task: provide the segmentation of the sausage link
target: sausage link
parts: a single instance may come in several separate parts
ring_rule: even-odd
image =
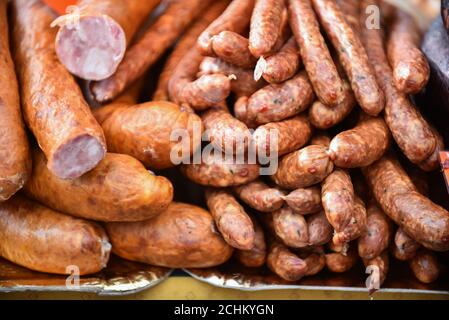
[[[389,259],[388,252],[384,251],[381,255],[376,257],[372,259],[362,259],[364,263],[365,267],[375,267],[371,270],[373,278],[372,279],[375,283],[372,285],[376,285],[376,281],[381,286],[384,282],[388,274],[389,270]],[[367,288],[371,291],[375,291],[375,286],[374,286]]]
[[[269,269],[283,279],[291,282],[300,280],[307,272],[307,265],[305,261],[294,254],[285,246],[278,242],[273,242],[270,246],[267,258],[267,265]]]
[[[158,214],[169,205],[173,197],[173,188],[170,182],[164,177],[159,177],[146,170],[141,163],[129,156],[125,155],[108,153],[96,168],[79,178],[71,180],[64,180],[55,176],[47,169],[44,155],[36,150],[33,155],[34,168],[31,177],[25,187],[26,194],[40,202],[56,210],[87,219],[102,221],[140,221],[148,219]]]
[[[311,215],[306,218],[308,227],[309,241],[309,246],[316,246],[323,245],[331,241],[333,233],[333,229],[327,219],[326,214],[322,211]]]
[[[343,273],[348,271],[354,267],[357,262],[359,258],[356,251],[354,246],[350,246],[350,247],[346,255],[339,253],[329,253],[325,255],[326,262],[326,266],[331,272],[336,273]]]
[[[432,251],[423,249],[418,252],[412,259],[409,264],[411,269],[415,276],[420,282],[428,284],[429,283],[435,282],[438,278],[441,272],[440,267],[438,260],[436,256]]]
[[[357,33],[353,30],[335,1],[325,0],[312,0],[313,6],[321,22],[321,24],[325,30],[336,50],[340,61],[348,76],[351,82],[351,86],[358,102],[362,109],[368,114],[372,116],[376,116],[384,109],[385,103],[385,97],[381,89],[377,83],[374,72],[371,66],[366,52]]]
[[[282,20],[282,13],[285,8],[285,0],[256,0],[253,12],[251,18],[249,38],[249,49],[253,56],[257,58],[268,55],[271,52],[280,36]]]
[[[111,222],[106,224],[107,231],[110,237],[113,248],[113,253],[125,259],[170,268],[205,268],[219,265],[224,263],[232,256],[233,248],[228,245],[216,229],[211,214],[202,208],[187,204],[174,202],[163,212],[154,218],[141,222]]]
[[[233,188],[235,192],[241,200],[254,209],[261,212],[272,212],[280,209],[284,203],[283,197],[285,193],[277,188],[271,188],[260,180],[257,180],[244,185]]]
[[[176,40],[179,36],[210,2],[210,0],[193,0],[188,2],[182,1],[174,1],[170,2],[166,10],[127,51],[122,61],[114,74],[107,78],[91,85],[91,91],[94,97],[97,101],[102,103],[110,101],[116,97],[144,74],[163,54]]]
[[[365,205],[359,197],[355,196],[354,200],[353,215],[352,219],[346,227],[341,231],[335,233],[332,240],[336,247],[341,247],[346,248],[349,242],[358,238],[366,231],[367,218],[367,214]]]
[[[255,235],[254,226],[250,218],[241,205],[237,201],[232,194],[224,190],[218,190],[208,189],[205,194],[207,205],[213,217],[218,229],[227,243],[233,247],[242,250],[249,250],[254,247]]]
[[[93,169],[103,158],[106,152],[106,142],[101,128],[95,120],[74,79],[57,59],[54,49],[55,43],[55,31],[49,27],[54,16],[52,10],[39,1],[18,0],[13,2],[13,15],[14,21],[13,35],[15,47],[15,58],[17,73],[21,86],[22,108],[26,124],[31,130],[36,138],[39,145],[48,160],[47,166],[56,176],[66,179],[76,178]]]
[[[359,0],[336,0],[336,2],[339,7],[344,15],[345,18],[347,22],[358,36],[360,36],[360,23],[359,21],[360,17],[360,13]]]
[[[323,270],[326,265],[326,261],[325,256],[324,254],[314,253],[312,253],[303,259],[307,266],[307,271],[305,275],[306,276],[313,276],[317,274]]]
[[[310,142],[311,145],[320,145],[329,148],[331,140],[331,139],[328,134],[322,131],[318,131],[320,132],[315,132],[313,136],[311,137]]]
[[[387,46],[388,58],[393,71],[394,84],[398,90],[406,94],[415,94],[421,91],[426,85],[430,76],[430,67],[426,57],[420,49],[421,41],[420,30],[413,18],[407,13],[398,9],[395,14],[393,22],[390,28],[390,32]]]
[[[302,115],[299,115],[292,118],[278,122],[269,123],[261,126],[256,129],[253,135],[253,137],[257,153],[268,157],[272,152],[280,156],[290,153],[304,146],[309,140],[312,134],[312,128],[306,116]]]
[[[106,233],[100,225],[80,219],[71,217],[45,207],[22,196],[17,195],[7,201],[0,204],[0,256],[27,268],[42,272],[60,274],[70,274],[68,267],[74,265],[78,267],[80,275],[96,273],[106,267],[111,249]]]
[[[188,178],[194,182],[203,186],[222,187],[237,186],[246,184],[258,178],[260,173],[260,168],[258,164],[243,163],[239,163],[235,161],[231,162],[224,158],[224,155],[216,156],[212,154],[205,154],[199,164],[192,163],[192,164],[181,165],[181,172]]]
[[[387,217],[375,203],[370,203],[367,208],[367,216],[366,231],[358,240],[358,253],[361,258],[366,259],[372,259],[379,255],[388,248],[391,238],[392,231],[390,222]]]
[[[319,99],[323,104],[331,106],[336,106],[344,100],[344,93],[343,82],[339,75],[324,39],[320,32],[320,27],[312,7],[310,0],[288,0],[289,8],[290,25],[300,49],[301,56],[311,82]]]
[[[77,11],[65,15],[54,21],[52,25],[60,25],[56,38],[56,52],[60,61],[72,74],[87,80],[101,80],[107,78],[116,72],[117,68],[125,55],[126,47],[130,44],[140,27],[151,12],[161,1],[157,0],[140,1],[118,0],[82,0],[77,3]]]
[[[256,128],[257,126],[254,122],[249,119],[248,114],[248,106],[249,98],[246,96],[240,96],[242,97],[238,98],[234,105],[234,113],[236,117],[236,118],[243,122],[250,128]]]
[[[286,155],[280,161],[278,169],[272,178],[277,184],[283,188],[290,189],[295,189],[308,187],[321,182],[333,171],[333,163],[331,162],[327,152],[327,148],[322,146],[312,145]]]
[[[22,188],[29,176],[31,169],[29,146],[22,118],[18,85],[13,63],[10,52],[7,10],[8,1],[2,0],[0,2],[0,105],[0,125],[1,129],[0,142],[0,201],[5,201]]]
[[[366,18],[365,9],[368,5],[378,5],[377,0],[361,0],[361,12],[362,38],[370,60],[375,70],[377,80],[386,94],[385,120],[392,134],[394,139],[409,160],[414,163],[419,163],[425,160],[434,152],[436,145],[436,139],[429,125],[406,95],[398,91],[394,85],[393,75],[386,56],[384,46],[382,29],[368,29],[364,23]]]
[[[256,64],[257,60],[251,53],[248,47],[249,43],[248,39],[234,32],[228,31],[222,31],[217,35],[212,38],[212,48],[214,55],[227,62],[233,65],[244,68],[253,68]]]
[[[405,233],[402,228],[399,228],[396,233],[395,236],[392,248],[392,253],[396,259],[403,261],[407,261],[412,259],[416,254],[419,249],[420,249],[421,245],[414,240]]]
[[[255,0],[233,0],[224,12],[207,27],[198,38],[197,42],[197,46],[202,55],[207,56],[213,56],[212,42],[212,38],[223,31],[231,31],[237,33],[241,33],[248,27],[252,11],[253,11]]]
[[[249,250],[236,250],[235,255],[236,259],[242,264],[247,267],[262,267],[266,261],[267,251],[264,232],[262,228],[255,218],[251,217],[252,222],[254,227],[255,234],[254,243],[254,247]]]
[[[304,215],[315,213],[322,210],[321,195],[321,190],[318,186],[313,186],[308,188],[300,188],[293,191],[288,194],[284,199],[290,208],[296,213]]]
[[[444,140],[442,136],[436,129],[432,127],[432,130],[436,139],[437,143],[437,145],[434,151],[429,158],[418,164],[418,167],[427,172],[431,172],[439,169],[440,167],[440,163],[439,154],[441,150],[442,152],[445,148]]]
[[[198,37],[212,21],[214,21],[224,10],[228,4],[228,1],[220,0],[221,1],[216,1],[201,15],[197,19],[189,28],[177,43],[176,46],[168,59],[162,71],[159,76],[157,87],[153,96],[153,100],[169,100],[168,93],[168,83],[175,69],[178,64],[191,48],[195,46]]]
[[[277,211],[273,212],[273,219],[274,229],[277,236],[288,246],[294,248],[302,248],[308,246],[309,241],[308,228],[307,223],[305,219],[302,215],[294,213],[289,207],[284,207]]]
[[[429,199],[419,193],[410,179],[400,165],[397,160],[390,156],[381,159],[370,166],[362,169],[369,185],[377,201],[380,205],[385,213],[393,220],[411,237],[429,249],[436,251],[444,251],[449,250],[449,212],[434,203]]]
[[[391,138],[389,129],[382,118],[374,118],[368,117],[362,117],[357,126],[350,130],[344,131],[340,133],[332,139],[329,149],[330,157],[336,166],[344,168],[354,168],[367,166],[380,159],[389,148]]]
[[[354,216],[355,197],[352,183],[350,175],[344,170],[340,169],[336,169],[323,181],[321,190],[322,194],[322,203],[327,217],[330,223],[337,232],[342,232],[348,225]]]

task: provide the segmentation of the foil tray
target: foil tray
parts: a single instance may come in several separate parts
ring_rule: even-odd
[[[46,291],[47,292],[81,292],[96,293],[100,295],[126,295],[136,293],[154,286],[168,278],[172,271],[171,269],[152,266],[124,260],[115,256],[111,256],[108,266],[99,273],[87,276],[80,277],[78,287],[67,287],[66,282],[67,276],[55,275],[37,272],[30,270],[12,263],[4,259],[0,258],[0,292]]]

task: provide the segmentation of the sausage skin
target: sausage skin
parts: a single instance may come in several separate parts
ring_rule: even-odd
[[[432,251],[423,249],[419,251],[412,259],[409,264],[411,269],[415,276],[420,282],[428,284],[429,283],[435,282],[438,278],[441,272],[440,267],[438,260],[436,256]]]
[[[212,48],[214,55],[227,62],[238,67],[250,69],[256,65],[256,58],[252,55],[248,48],[248,39],[234,32],[230,31],[222,31],[217,35],[212,38]]]
[[[284,202],[283,197],[285,193],[277,188],[271,188],[262,181],[261,180],[257,180],[241,186],[233,188],[235,192],[241,200],[254,209],[261,212],[272,212],[278,210],[283,206]]]
[[[352,246],[351,245],[346,255],[339,253],[329,253],[325,255],[326,262],[326,266],[331,272],[336,273],[343,273],[348,271],[354,267],[357,262],[359,258],[357,254],[357,250]]]
[[[267,265],[271,271],[272,271],[284,280],[293,282],[301,279],[306,274],[307,270],[307,265],[305,261],[290,251],[287,247],[282,244],[278,242],[274,242],[270,245],[267,260]]]
[[[406,234],[402,228],[399,228],[396,233],[392,247],[392,253],[395,258],[402,261],[406,261],[410,260],[414,257],[421,246],[420,244]]]
[[[275,233],[287,246],[294,248],[302,248],[308,246],[309,241],[308,228],[307,223],[304,216],[295,213],[288,207],[284,207],[279,210],[274,212],[273,213],[273,222]]]
[[[321,190],[318,186],[313,186],[308,188],[300,188],[293,191],[284,197],[284,199],[289,207],[296,213],[304,215],[315,213],[322,210],[321,194]]]
[[[260,267],[264,265],[266,261],[267,251],[264,232],[261,226],[255,218],[251,217],[252,222],[254,227],[255,234],[254,241],[254,246],[249,250],[235,250],[235,258],[242,264],[247,267]]]
[[[306,219],[308,227],[309,241],[309,246],[316,246],[323,245],[331,241],[333,233],[333,228],[328,221],[325,213],[322,211],[308,216],[307,215]]]

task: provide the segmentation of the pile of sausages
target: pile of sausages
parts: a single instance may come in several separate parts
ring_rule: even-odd
[[[425,173],[439,169],[438,152],[444,148],[442,136],[421,114],[408,95],[422,91],[429,78],[429,66],[420,49],[420,33],[411,16],[379,0],[144,0],[82,0],[66,15],[58,17],[40,0],[13,0],[9,17],[6,0],[0,0],[0,124],[0,256],[21,265],[42,272],[66,274],[69,266],[77,265],[81,275],[95,273],[106,267],[111,252],[126,259],[172,268],[204,268],[223,264],[232,257],[246,267],[268,267],[281,278],[292,282],[326,269],[340,274],[349,270],[359,262],[379,268],[381,283],[387,276],[390,256],[409,263],[412,271],[421,282],[435,282],[441,270],[435,251],[449,251],[449,212],[428,199]],[[270,176],[261,176],[261,163],[227,163],[204,153],[200,163],[178,165],[179,173],[203,188],[207,209],[185,203],[173,202],[174,186],[166,177],[151,172],[176,167],[172,156],[179,146],[170,136],[178,129],[189,133],[189,150],[182,160],[187,160],[204,146],[197,132],[205,132],[210,143],[219,151],[231,150],[232,156],[247,155],[253,142],[257,153],[277,151],[278,169]],[[140,93],[148,88],[143,76],[169,52],[168,58],[157,78],[157,87],[150,102],[139,103]],[[155,18],[146,29],[141,26],[151,14]],[[269,139],[273,129],[277,134],[276,142]],[[103,105],[95,108],[85,101]]]

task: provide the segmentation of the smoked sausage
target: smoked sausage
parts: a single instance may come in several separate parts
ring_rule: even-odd
[[[281,208],[284,203],[284,192],[278,189],[279,188],[270,187],[260,180],[257,180],[244,185],[233,188],[235,192],[241,200],[251,207],[261,212],[272,212],[277,210]]]
[[[321,190],[318,186],[314,186],[307,188],[300,188],[293,191],[283,197],[289,207],[296,213],[304,215],[315,213],[322,209],[321,194]]]

